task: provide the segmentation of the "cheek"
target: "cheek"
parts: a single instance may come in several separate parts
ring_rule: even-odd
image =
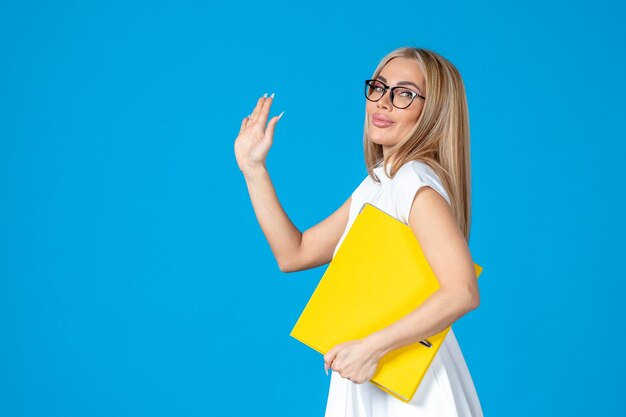
[[[421,113],[421,111],[417,111],[419,112],[412,112],[411,114],[407,114],[406,117],[403,118],[402,123],[405,126],[410,129],[410,128],[416,124],[418,120]]]
[[[406,117],[407,122],[411,123],[415,123],[419,118],[422,109],[420,108],[419,108],[409,112],[407,112]]]
[[[419,112],[417,115],[413,114],[409,115],[406,115],[406,117],[403,117],[397,127],[398,129],[398,134],[403,135],[407,134],[415,125],[419,117]]]
[[[415,112],[413,120],[415,124],[420,117],[423,110],[423,106],[424,105],[420,106],[418,110]]]

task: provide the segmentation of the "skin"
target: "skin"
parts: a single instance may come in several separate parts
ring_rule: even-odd
[[[353,340],[336,345],[324,355],[324,370],[331,369],[355,383],[365,383],[373,377],[383,356],[396,349],[418,342],[442,331],[468,312],[479,306],[479,294],[473,260],[463,234],[457,224],[451,208],[445,199],[431,187],[423,187],[416,193],[409,215],[409,224],[440,284],[440,289],[414,310],[396,322],[360,340]],[[335,248],[347,225],[351,198],[347,199],[337,210],[321,222],[302,233],[296,228],[280,205],[266,167],[265,163],[278,119],[277,115],[267,121],[273,97],[261,97],[251,115],[243,119],[238,137],[235,141],[235,153],[237,162],[246,182],[255,213],[282,272],[292,272],[313,268],[330,262]],[[371,140],[382,145],[385,157],[398,143],[398,139],[416,123],[423,108],[423,100],[417,97],[407,109],[398,109],[392,106],[388,91],[379,102],[365,101]],[[417,62],[404,58],[394,58],[380,71],[387,85],[394,86],[403,81],[410,81],[425,89],[425,78]],[[395,122],[389,128],[378,128],[371,123],[371,115],[381,112]],[[427,97],[427,92],[422,89],[419,93]]]
[[[366,101],[366,111],[368,123],[369,138],[372,142],[382,145],[385,160],[389,153],[410,130],[416,123],[424,107],[424,100],[416,96],[410,106],[404,110],[393,107],[389,89],[378,102]],[[415,83],[419,88],[412,85],[402,85],[425,97],[425,77],[418,63],[413,60],[401,57],[397,57],[388,62],[381,71],[378,78],[390,87],[396,86],[403,81]],[[382,114],[392,120],[394,124],[388,127],[378,127],[372,124],[372,116],[377,113]]]

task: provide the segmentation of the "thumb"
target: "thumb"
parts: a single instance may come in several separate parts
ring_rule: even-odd
[[[284,113],[284,110],[280,115],[273,117],[269,122],[266,129],[266,137],[272,139],[274,135],[275,127],[277,123],[280,119]]]
[[[324,355],[324,366],[326,373],[328,370],[331,366],[337,354],[337,349],[333,348]]]

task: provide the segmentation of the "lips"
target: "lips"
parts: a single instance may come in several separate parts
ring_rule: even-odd
[[[380,114],[374,114],[372,117],[372,123],[374,126],[381,127],[386,127],[391,126],[394,122],[390,119]]]

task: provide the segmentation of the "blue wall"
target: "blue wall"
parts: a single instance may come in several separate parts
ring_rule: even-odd
[[[526,1],[507,6],[499,2],[418,3],[413,1],[344,3],[242,2],[53,2],[1,1],[0,20],[0,416],[322,416],[329,384],[321,356],[288,335],[326,267],[288,274],[280,272],[255,217],[232,147],[241,121],[264,92],[277,93],[271,116],[283,111],[267,164],[283,208],[301,231],[306,230],[334,212],[366,175],[361,144],[364,109],[362,86],[384,54],[402,45],[431,48],[453,61],[464,77],[470,106],[473,189],[472,255],[485,269],[481,279],[481,306],[453,325],[487,416],[624,415],[624,277],[624,128],[626,12],[619,2]]]

